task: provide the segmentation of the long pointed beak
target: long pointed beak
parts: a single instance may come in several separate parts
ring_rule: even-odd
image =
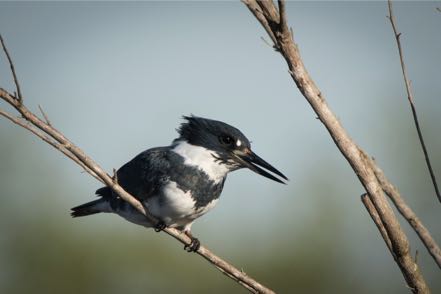
[[[266,171],[267,170],[277,175],[285,180],[288,180],[288,178],[275,168],[257,155],[249,149],[244,152],[235,152],[236,160],[244,167],[248,168],[253,171],[263,176],[280,183],[287,184],[283,181]]]

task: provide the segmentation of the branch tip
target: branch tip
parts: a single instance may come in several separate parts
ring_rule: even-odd
[[[261,36],[261,40],[267,45],[272,48],[274,48],[275,45],[271,44],[270,45],[270,41],[269,43],[263,36]]]

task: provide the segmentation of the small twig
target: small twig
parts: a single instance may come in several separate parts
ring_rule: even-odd
[[[365,206],[372,219],[380,232],[380,233],[386,244],[391,253],[394,254],[392,247],[392,244],[387,232],[377,210],[369,197],[367,193],[366,193],[361,196],[361,200],[362,202]]]
[[[0,33],[0,41],[4,52],[7,58],[11,71],[14,81],[16,88],[16,94],[15,96],[21,104],[23,101],[23,99],[19,83],[15,70],[15,68],[9,53],[1,35]]]
[[[393,14],[392,5],[392,1],[388,0],[389,18],[393,30],[397,45],[399,54],[400,62],[402,70],[403,77],[405,82],[406,90],[412,113],[415,125],[418,135],[419,139],[424,155],[425,159],[435,191],[438,199],[441,203],[441,196],[436,179],[425,143],[423,137],[417,114],[412,91],[410,80],[408,79],[406,67],[404,60],[404,56],[402,48],[400,39],[401,33],[399,33],[396,25],[395,18]]]
[[[272,44],[268,41],[262,36],[261,39],[265,44],[274,49],[276,49],[276,46],[273,44]]]
[[[43,110],[40,104],[39,103],[38,107],[45,120],[45,121],[49,126],[53,126],[52,125],[48,117],[44,111]]]

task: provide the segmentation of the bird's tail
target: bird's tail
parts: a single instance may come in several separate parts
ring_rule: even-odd
[[[71,208],[71,216],[75,218],[75,217],[79,217],[86,216],[102,212],[109,212],[110,210],[110,206],[107,200],[102,198],[101,199],[95,200],[75,207]]]

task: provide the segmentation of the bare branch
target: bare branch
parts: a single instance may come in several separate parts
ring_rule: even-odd
[[[151,223],[155,224],[158,222],[138,200],[124,190],[117,182],[117,178],[109,175],[96,163],[61,133],[50,125],[49,121],[45,115],[46,122],[42,120],[27,108],[23,103],[21,99],[16,99],[12,94],[1,88],[0,89],[0,98],[7,102],[12,106],[21,114],[22,118],[17,118],[0,109],[0,114],[16,124],[30,131],[34,134],[60,151],[82,167],[90,174],[112,189],[116,194],[129,203],[147,218]],[[253,293],[274,293],[274,292],[256,281],[243,272],[202,246],[195,252],[207,260],[223,273],[240,284]],[[176,229],[172,228],[165,228],[163,231],[177,240],[186,245],[191,243],[191,239],[187,235]],[[8,55],[3,40],[1,40],[4,52]],[[13,67],[11,61],[11,72]]]
[[[380,232],[381,235],[386,243],[387,246],[392,254],[393,254],[392,244],[387,232],[377,211],[368,194],[367,195],[366,193],[361,196],[361,200],[365,206],[372,219]]]
[[[16,74],[14,65],[6,46],[0,33],[0,40],[2,47],[3,50],[7,58],[10,68],[14,81],[16,87],[16,91],[17,93],[16,97],[21,104],[23,100],[21,90],[18,79]]]
[[[379,166],[374,163],[373,162],[372,167],[374,170],[376,176],[385,192],[392,201],[397,208],[400,213],[407,221],[414,230],[418,235],[429,252],[434,259],[438,266],[441,268],[441,250],[437,243],[433,238],[428,230],[417,216],[409,206],[405,202],[402,198],[397,188],[391,183],[389,181]]]
[[[298,49],[292,38],[290,38],[290,31],[285,23],[286,28],[275,28],[271,27],[273,36],[275,36],[279,51],[286,61],[288,65],[289,71],[293,79],[300,91],[309,103],[327,129],[330,135],[345,158],[346,158],[368,194],[379,216],[391,242],[391,246],[394,259],[399,267],[409,287],[416,293],[428,293],[429,289],[422,275],[409,252],[409,242],[386,198],[371,166],[369,161],[365,157],[360,147],[355,143],[342,126],[336,116],[328,106],[324,97],[308,73],[304,66]],[[276,18],[261,20],[262,15],[258,15],[249,7],[257,5],[256,1],[248,0],[245,3],[261,24],[270,23],[279,23],[280,15]]]
[[[393,14],[392,5],[392,1],[388,0],[389,19],[392,27],[397,44],[402,72],[405,84],[406,90],[412,113],[415,125],[418,135],[419,139],[424,155],[426,164],[428,168],[433,185],[438,199],[441,203],[441,196],[436,179],[429,157],[429,156],[423,137],[417,114],[412,90],[410,81],[408,78],[406,67],[404,60],[404,56],[402,48],[400,39],[401,33],[399,33],[396,24],[395,18]]]

